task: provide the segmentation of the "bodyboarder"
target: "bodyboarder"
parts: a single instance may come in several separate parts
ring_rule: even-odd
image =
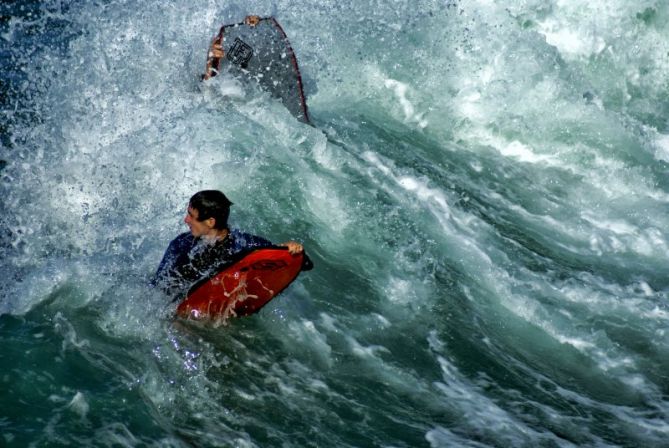
[[[218,271],[235,261],[239,254],[248,250],[275,246],[269,240],[228,227],[228,219],[232,202],[219,190],[204,190],[193,195],[189,201],[184,221],[191,231],[178,235],[169,245],[151,283],[159,287],[168,294],[175,296],[175,300],[183,296],[194,283]],[[304,251],[301,243],[290,241],[279,245],[287,248],[291,254],[298,254]]]

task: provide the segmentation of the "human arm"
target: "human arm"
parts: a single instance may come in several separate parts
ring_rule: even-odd
[[[173,289],[174,285],[183,281],[187,268],[190,263],[188,253],[193,246],[194,240],[191,234],[187,232],[175,238],[169,245],[151,281],[152,286],[158,286],[165,291]]]
[[[297,254],[303,252],[304,249],[302,244],[292,240],[281,244],[274,244],[270,241],[264,238],[235,230],[232,231],[233,243],[236,251],[244,249],[272,247],[286,247],[291,254]]]
[[[284,243],[280,244],[281,247],[287,247],[289,252],[294,255],[301,253],[304,251],[303,245],[301,243],[294,241],[289,241]]]
[[[225,55],[224,49],[222,45],[222,41],[221,37],[217,36],[212,42],[209,50],[205,72],[202,76],[202,80],[206,80],[212,78],[210,77],[216,76],[218,69],[220,61]]]

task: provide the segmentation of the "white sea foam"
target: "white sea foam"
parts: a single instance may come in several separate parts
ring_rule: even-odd
[[[324,366],[331,366],[333,362],[332,357],[332,349],[327,340],[327,336],[318,329],[313,321],[304,320],[300,322],[291,322],[288,326],[292,337],[286,343],[291,345],[296,344],[311,352]]]
[[[371,85],[376,86],[382,86],[392,92],[397,105],[402,113],[402,118],[405,123],[417,126],[420,130],[428,127],[428,120],[424,118],[425,112],[419,112],[411,98],[416,90],[408,83],[387,76],[377,65],[369,65],[365,67],[366,75]]]
[[[420,204],[424,204],[441,223],[446,225],[450,217],[450,209],[447,198],[442,191],[436,188],[431,188],[426,181],[409,175],[404,175],[396,172],[391,165],[386,162],[374,152],[365,152],[362,157],[397,185],[417,199]]]
[[[394,93],[403,111],[405,121],[410,122],[415,122],[421,129],[428,126],[428,121],[423,118],[423,114],[416,112],[413,104],[407,97],[409,90],[409,85],[393,79],[386,79],[384,84],[386,88],[391,89]]]
[[[90,409],[90,406],[87,401],[83,393],[77,392],[68,405],[68,408],[73,412],[77,414],[82,418],[86,418],[87,415]]]
[[[669,135],[659,134],[655,141],[657,149],[655,153],[655,158],[665,162],[669,162]]]
[[[485,396],[478,387],[468,381],[449,360],[442,356],[436,356],[444,381],[434,383],[435,388],[447,401],[461,404],[456,411],[461,413],[460,418],[460,425],[465,426],[474,431],[481,436],[498,440],[503,440],[507,443],[516,446],[522,445],[529,440],[538,438],[541,434],[514,417]],[[544,433],[549,438],[555,437]]]
[[[564,57],[568,58],[573,57],[586,57],[599,54],[607,48],[606,42],[602,36],[596,34],[595,30],[590,30],[566,28],[560,23],[550,19],[541,23],[539,28],[541,33],[545,36],[547,43],[556,47]]]

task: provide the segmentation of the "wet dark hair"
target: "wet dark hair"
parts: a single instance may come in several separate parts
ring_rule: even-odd
[[[189,206],[198,211],[198,221],[203,221],[210,218],[215,218],[215,223],[214,228],[220,230],[228,228],[228,220],[230,212],[230,206],[234,204],[221,191],[215,190],[205,190],[196,193],[191,198],[189,202]]]

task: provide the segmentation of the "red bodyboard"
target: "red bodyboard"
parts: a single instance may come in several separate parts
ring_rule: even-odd
[[[285,248],[268,248],[255,250],[209,279],[193,287],[183,302],[179,304],[176,313],[178,317],[198,319],[223,319],[234,316],[243,316],[256,313],[273,298],[286,288],[298,275],[302,269],[305,255],[302,253],[293,255]]]

